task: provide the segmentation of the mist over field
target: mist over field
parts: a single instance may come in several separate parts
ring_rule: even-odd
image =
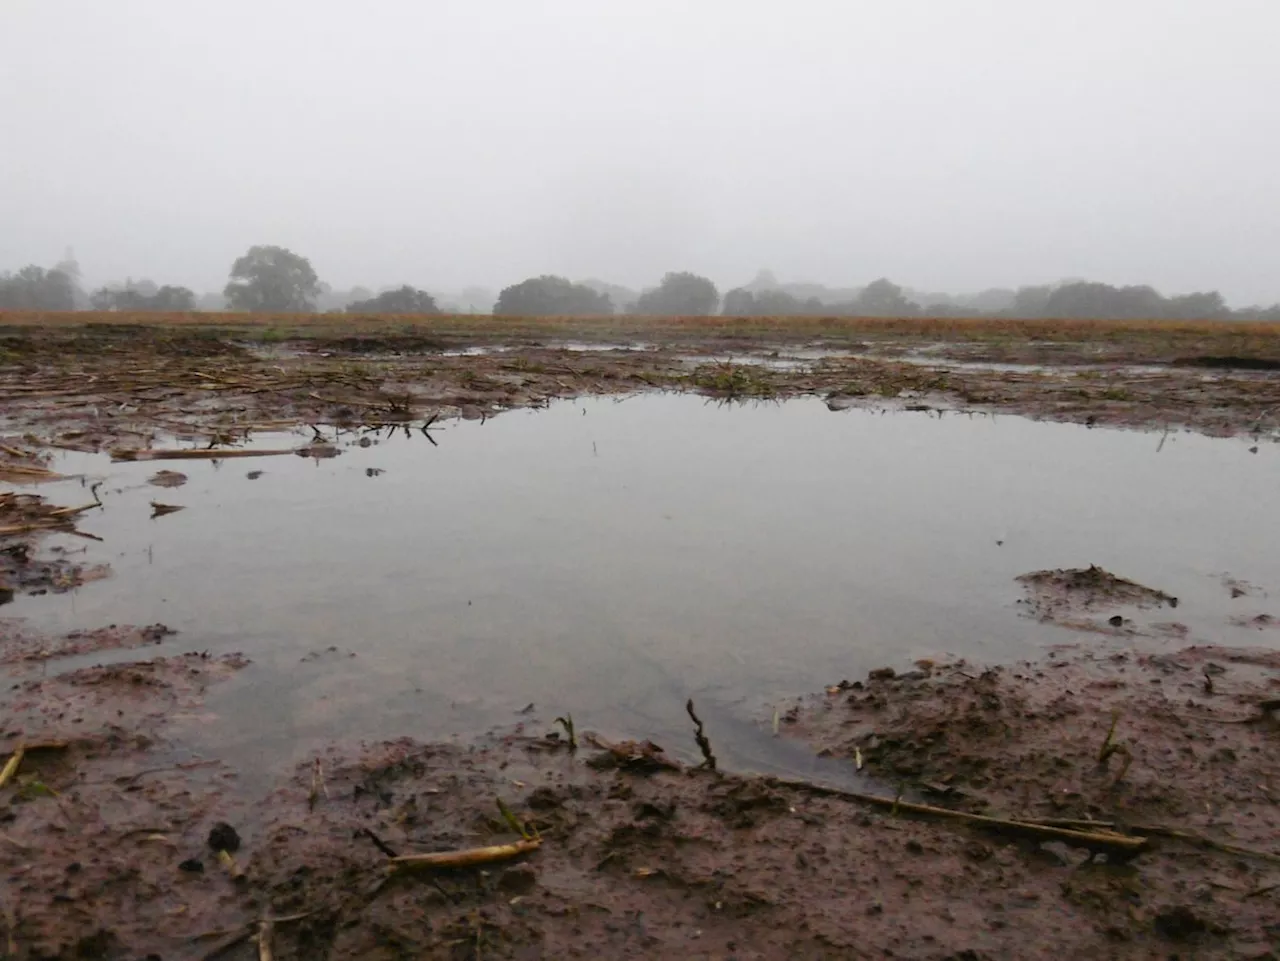
[[[1015,1],[872,3],[660,0],[636,7],[572,0],[352,4],[138,1],[123,5],[13,0],[0,31],[0,88],[8,91],[0,166],[0,307],[96,306],[114,309],[228,308],[232,265],[254,247],[280,247],[308,261],[316,283],[240,304],[247,309],[294,303],[323,311],[359,305],[405,310],[602,312],[609,312],[924,313],[1186,317],[1263,316],[1280,298],[1274,253],[1280,240],[1280,128],[1268,121],[1280,72],[1272,47],[1280,12],[1269,0],[1030,4]],[[29,274],[15,289],[17,271],[75,263],[70,285]],[[548,275],[566,281],[520,289],[500,303],[503,292]],[[700,290],[667,274],[707,280]],[[1099,286],[1055,292],[1083,279]]]

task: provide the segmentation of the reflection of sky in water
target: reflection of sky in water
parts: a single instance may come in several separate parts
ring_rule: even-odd
[[[1276,643],[1276,635],[1229,626],[1228,617],[1268,610],[1265,598],[1230,599],[1218,576],[1225,571],[1263,587],[1280,585],[1280,561],[1269,522],[1280,506],[1276,448],[1177,433],[1157,452],[1160,435],[1082,428],[1006,417],[830,411],[813,399],[747,408],[720,407],[689,395],[560,402],[547,411],[512,411],[487,422],[451,422],[435,435],[440,447],[403,435],[320,462],[290,456],[237,460],[108,464],[105,458],[70,454],[57,466],[106,476],[104,512],[87,515],[81,527],[106,539],[88,547],[87,559],[110,561],[116,575],[69,596],[22,598],[2,612],[50,629],[161,621],[182,632],[160,650],[244,650],[255,664],[210,694],[221,721],[195,738],[290,757],[331,737],[444,736],[515,722],[517,709],[534,701],[541,724],[569,709],[582,727],[688,741],[682,702],[691,693],[724,730],[742,730],[775,699],[938,651],[1002,661],[1074,635],[1018,617],[1016,576],[1031,569],[1096,564],[1181,597],[1179,610],[1137,613],[1139,623],[1177,618],[1191,627],[1191,642]],[[159,467],[186,472],[191,482],[171,491],[142,483]],[[71,481],[42,488],[58,502],[78,502],[79,486]],[[188,506],[187,510],[149,521],[152,499]],[[262,440],[272,448],[304,442],[302,436]]]

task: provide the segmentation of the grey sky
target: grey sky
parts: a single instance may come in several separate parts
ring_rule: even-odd
[[[1167,293],[1218,287],[1234,304],[1280,300],[1279,2],[1275,0],[372,0],[0,0],[0,269],[54,261],[72,244],[91,283],[137,276],[219,290],[231,261],[252,243],[281,243],[309,256],[322,278],[338,287],[408,282],[436,288],[507,284],[544,271],[647,285],[669,269],[692,269],[730,286],[769,266],[782,278],[858,284],[883,274],[914,287],[954,291],[1080,276],[1116,283],[1150,282]]]

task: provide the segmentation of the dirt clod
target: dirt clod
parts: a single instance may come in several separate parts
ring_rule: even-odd
[[[224,822],[219,822],[213,826],[209,834],[207,842],[210,849],[216,851],[225,851],[229,853],[234,853],[239,850],[241,843],[240,836],[232,826]]]

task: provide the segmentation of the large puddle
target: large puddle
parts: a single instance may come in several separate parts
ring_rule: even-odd
[[[114,575],[69,595],[21,598],[0,612],[50,630],[160,621],[181,632],[154,652],[244,650],[254,664],[209,695],[216,721],[183,729],[197,744],[271,765],[291,761],[335,738],[462,736],[531,718],[541,727],[571,711],[579,728],[654,738],[670,748],[692,747],[683,701],[695,697],[718,751],[736,766],[788,770],[804,764],[803,753],[767,736],[774,704],[840,679],[942,653],[1002,662],[1079,636],[1020,615],[1017,575],[1035,569],[1097,565],[1180,597],[1178,611],[1148,612],[1148,620],[1176,619],[1189,627],[1189,642],[1273,643],[1280,633],[1233,626],[1230,619],[1268,610],[1260,593],[1233,600],[1221,580],[1228,573],[1264,588],[1280,585],[1280,556],[1269,520],[1280,513],[1280,447],[1197,436],[1097,430],[1004,417],[829,410],[815,399],[756,406],[720,406],[693,396],[649,394],[622,399],[577,400],[433,430],[436,447],[417,432],[346,447],[340,457],[129,463],[70,453],[53,466],[105,479],[102,510],[86,515],[80,527],[103,538],[84,559],[111,563]],[[145,484],[158,468],[182,470],[190,483],[170,491]],[[61,503],[79,502],[78,481],[43,488]],[[152,499],[186,506],[181,512],[150,520]],[[74,664],[140,656],[136,651],[79,658]],[[269,448],[303,442],[277,437],[261,440]]]

